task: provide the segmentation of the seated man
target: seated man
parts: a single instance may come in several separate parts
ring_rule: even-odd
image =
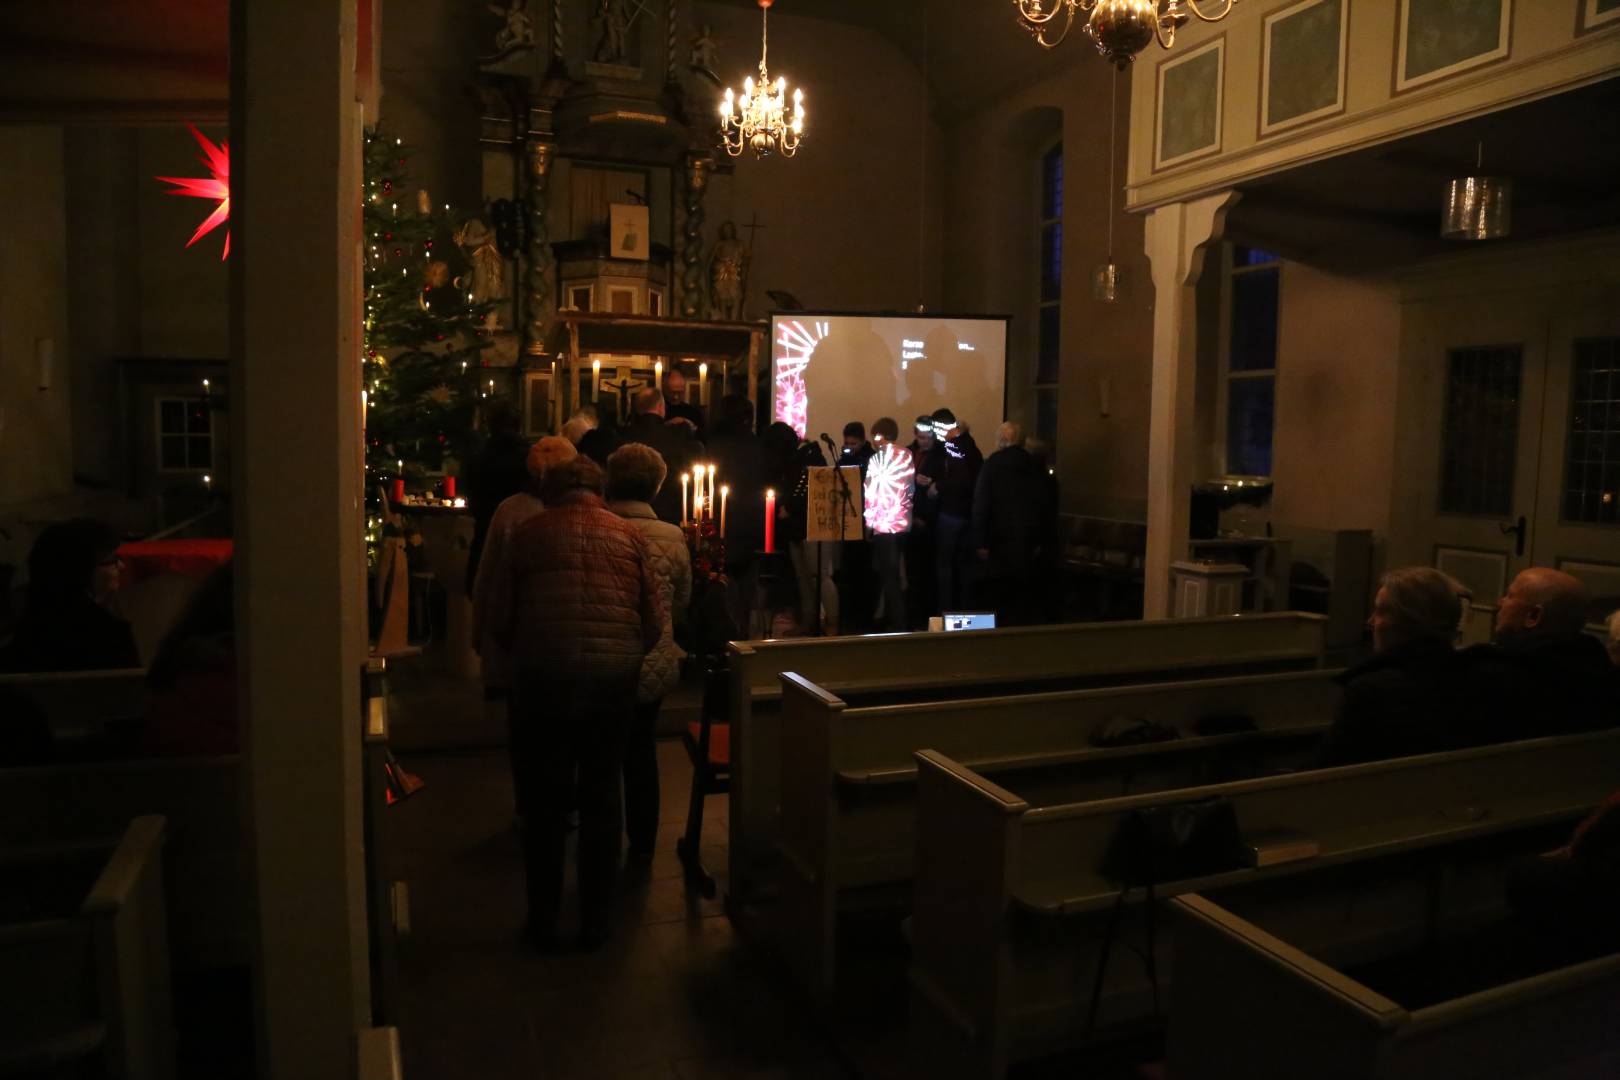
[[[1492,643],[1466,649],[1462,655],[1466,667],[1471,705],[1476,715],[1492,729],[1492,739],[1528,738],[1600,728],[1620,723],[1620,670],[1610,664],[1602,642],[1583,631],[1591,599],[1585,586],[1573,576],[1550,568],[1533,567],[1517,575],[1498,604]]]

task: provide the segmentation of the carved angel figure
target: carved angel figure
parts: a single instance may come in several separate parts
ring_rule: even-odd
[[[506,5],[488,4],[488,10],[505,20],[505,26],[496,33],[495,46],[500,53],[520,48],[531,48],[535,46],[536,40],[533,17],[526,10],[527,0],[512,0]]]

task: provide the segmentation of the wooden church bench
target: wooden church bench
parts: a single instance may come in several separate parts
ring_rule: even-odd
[[[1176,671],[1182,677],[1320,667],[1326,622],[1323,616],[1295,612],[1222,618],[1023,627],[992,630],[733,642],[729,644],[731,770],[728,891],[733,899],[750,900],[774,874],[779,801],[781,672],[795,672],[855,704],[878,698],[898,701],[1063,688],[1153,681]]]
[[[103,840],[120,835],[133,817],[158,814],[166,819],[169,932],[176,964],[190,969],[248,964],[252,945],[247,837],[243,817],[243,772],[238,755],[217,757],[142,759],[0,769],[0,847],[27,847]]]
[[[174,1053],[168,954],[165,937],[163,862],[164,823],[161,817],[139,817],[128,823],[115,843],[62,846],[0,853],[0,1001],[0,1075],[50,1076],[89,1075],[154,1080],[173,1075]]]
[[[1323,1080],[1412,1080],[1428,1077],[1469,1078],[1500,1077],[1529,1078],[1620,1076],[1620,953],[1599,957],[1417,1007],[1406,1007],[1198,893],[1173,900],[1176,978],[1171,1000],[1168,1038],[1168,1073],[1180,1080],[1247,1080],[1254,1077],[1309,1076]]]
[[[82,671],[0,674],[0,723],[11,724],[36,718],[45,724],[56,741],[69,747],[102,738],[110,726],[139,720],[146,711],[146,670],[139,668]]]
[[[833,991],[835,923],[841,897],[878,886],[899,886],[902,905],[915,870],[916,748],[929,745],[986,776],[1040,776],[1043,792],[1061,791],[1065,801],[1173,788],[1305,766],[1314,759],[1340,696],[1335,670],[1300,672],[856,708],[794,672],[782,675],[782,899],[773,910],[774,935],[797,975],[817,996]],[[1102,748],[1090,740],[1118,717],[1149,719],[1174,728],[1182,737],[1161,742]],[[1254,731],[1200,737],[1195,725],[1203,717],[1240,715],[1253,719]]]
[[[1343,942],[1343,910],[1381,905],[1419,919],[1442,864],[1487,843],[1521,843],[1526,829],[1568,825],[1611,792],[1620,769],[1620,729],[1089,802],[1039,805],[934,751],[918,752],[917,874],[913,892],[912,1028],[926,1075],[1002,1077],[1009,1062],[1073,1048],[1085,1040],[1093,974],[1120,897],[1120,887],[1100,870],[1105,854],[1126,815],[1146,807],[1223,796],[1230,801],[1245,835],[1282,827],[1302,830],[1321,845],[1316,858],[1161,883],[1155,891],[1160,900],[1193,891],[1282,905],[1308,947]],[[1115,947],[1098,1008],[1100,1030],[1120,1027],[1152,1015],[1150,985],[1129,950]],[[1499,903],[1500,881],[1489,870],[1460,874],[1470,900]],[[1141,888],[1127,894],[1119,923],[1138,927],[1150,912]],[[1500,867],[1501,856],[1492,849],[1483,856],[1486,867]]]

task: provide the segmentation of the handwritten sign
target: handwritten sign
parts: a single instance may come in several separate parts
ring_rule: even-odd
[[[812,467],[807,470],[808,482],[807,541],[863,540],[863,495],[860,468],[853,466],[842,466],[841,471],[848,491],[849,501],[845,502],[844,489],[831,466]]]

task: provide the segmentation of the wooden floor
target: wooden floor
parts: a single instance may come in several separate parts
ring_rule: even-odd
[[[400,1024],[406,1077],[438,1080],[558,1077],[695,1078],[828,1078],[852,1075],[785,993],[768,962],[745,950],[717,903],[687,895],[672,846],[685,813],[689,767],[678,742],[660,743],[664,819],[650,875],[625,889],[617,936],[599,953],[538,956],[521,943],[522,878],[507,762],[502,752],[422,753],[403,756],[404,765],[427,781],[425,790],[394,809],[403,880],[409,884],[412,933],[401,945]],[[724,798],[711,798],[708,859],[724,866]],[[572,908],[565,910],[564,927],[572,926]]]

